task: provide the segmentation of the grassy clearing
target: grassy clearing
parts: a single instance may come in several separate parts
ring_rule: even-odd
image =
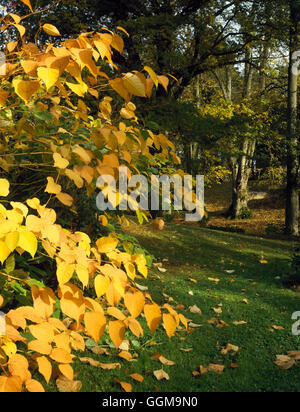
[[[203,326],[186,330],[178,330],[170,341],[160,327],[154,335],[147,333],[139,343],[133,335],[127,334],[131,344],[131,351],[138,354],[137,360],[131,362],[118,358],[116,349],[108,348],[112,356],[96,355],[89,351],[79,356],[88,356],[103,362],[120,362],[123,368],[110,371],[105,371],[76,361],[75,370],[80,373],[83,386],[82,391],[116,392],[122,390],[119,384],[114,382],[114,378],[131,383],[135,392],[147,392],[164,391],[168,392],[237,391],[299,391],[300,387],[299,380],[300,362],[288,370],[284,371],[274,364],[277,354],[284,354],[289,350],[300,350],[300,339],[291,333],[292,313],[300,310],[299,292],[284,288],[282,280],[287,273],[292,246],[291,242],[250,237],[238,234],[225,233],[202,228],[171,224],[162,232],[156,232],[150,227],[132,226],[129,230],[161,262],[165,259],[163,266],[168,270],[163,274],[154,267],[147,281],[138,280],[138,283],[148,286],[153,299],[160,304],[167,302],[174,306],[181,304],[185,307],[179,311],[195,323]],[[212,372],[194,377],[192,372],[211,363],[225,365],[224,374],[217,374]],[[157,350],[168,359],[176,362],[175,366],[165,366],[150,357]],[[170,380],[157,381],[152,372],[162,368],[169,374]],[[221,351],[228,343],[240,347],[239,352],[222,355]],[[134,381],[128,376],[135,372],[142,374],[145,378],[142,384]],[[217,318],[228,325],[221,328],[207,322],[212,318]],[[202,310],[202,315],[191,313],[188,308],[196,304]],[[244,321],[248,324],[234,326],[234,321]],[[216,314],[212,308],[222,308],[222,313]],[[275,330],[272,325],[283,327],[285,330]],[[221,280],[217,282],[208,280],[208,277]],[[235,363],[239,367],[231,368],[230,363]],[[185,353],[180,349],[193,349]],[[269,263],[261,264],[262,258]]]

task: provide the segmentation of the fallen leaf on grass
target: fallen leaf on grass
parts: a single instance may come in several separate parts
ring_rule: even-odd
[[[272,324],[272,328],[276,330],[285,330],[285,328],[281,326],[273,325]]]
[[[249,303],[247,299],[243,299],[242,302],[248,305]]]
[[[66,377],[62,375],[56,379],[56,383],[57,387],[60,392],[79,392],[82,386],[82,385],[81,381],[75,381],[71,380]]]
[[[221,279],[214,278],[210,278],[209,276],[208,280],[211,281],[218,283],[220,280]]]
[[[188,294],[192,296],[194,295],[193,291],[189,291]]]
[[[231,274],[235,272],[235,270],[225,270],[226,273]]]
[[[234,352],[238,352],[239,351],[239,347],[231,344],[229,342],[224,349],[223,347],[222,351],[221,349],[221,354],[225,355],[232,351]]]
[[[158,370],[157,370],[153,372],[153,373],[157,380],[161,380],[164,379],[169,380],[169,375],[162,369]]]
[[[82,362],[82,363],[91,365],[92,366],[96,367],[100,366],[100,362],[92,358],[86,357],[82,357],[78,359]]]
[[[197,305],[192,305],[194,306],[190,306],[189,309],[189,310],[191,313],[200,314],[202,315],[202,311],[201,310]]]
[[[167,359],[162,355],[157,359],[161,362],[161,363],[165,365],[172,366],[176,364],[176,363],[172,361]]]
[[[202,327],[203,325],[202,324],[198,324],[191,322],[188,324],[189,327],[194,328]]]
[[[117,355],[120,357],[128,361],[131,361],[132,359],[132,354],[131,356],[130,352],[126,351],[122,351]]]
[[[129,383],[120,381],[119,379],[115,378],[114,377],[114,381],[120,384],[121,386],[125,391],[126,392],[132,392],[132,385]]]
[[[120,345],[118,349],[124,351],[128,351],[129,349],[129,347],[130,345],[128,340],[124,340]]]
[[[291,358],[291,357],[284,355],[276,355],[276,359],[278,359],[274,362],[278,367],[283,370],[287,370],[291,368],[296,362],[296,360]]]
[[[223,373],[225,367],[224,365],[214,364],[209,364],[207,369],[209,370],[207,371],[211,371],[215,373],[219,373],[219,374]]]
[[[212,309],[215,313],[220,314],[222,313],[222,308],[220,307],[218,308],[212,308]]]
[[[188,352],[193,351],[193,348],[180,348],[180,350],[184,352]]]
[[[188,280],[194,283],[197,283],[197,280],[193,279],[194,278],[189,278]]]
[[[105,348],[98,346],[94,346],[91,350],[93,353],[101,355],[105,355],[109,356],[111,355],[106,348]]]
[[[143,376],[137,373],[134,373],[128,376],[132,377],[131,378],[139,382],[143,382],[144,378]]]
[[[298,351],[288,351],[287,353],[289,357],[296,360],[300,360],[300,352]]]
[[[108,364],[104,363],[105,364],[101,363],[100,363],[100,365],[99,365],[102,369],[107,370],[112,370],[118,368],[120,369],[121,368],[121,364],[119,363],[106,363]]]
[[[232,362],[230,365],[230,367],[234,369],[235,368],[239,368],[239,365],[236,363]]]
[[[233,324],[233,325],[237,326],[240,325],[244,325],[248,323],[244,321],[236,321],[232,322]]]

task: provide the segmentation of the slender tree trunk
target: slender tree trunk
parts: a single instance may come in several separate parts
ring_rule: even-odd
[[[290,48],[288,94],[288,130],[287,153],[287,179],[286,202],[286,210],[285,229],[287,234],[298,236],[299,234],[299,195],[297,187],[297,183],[299,164],[299,160],[297,150],[298,143],[297,132],[297,88],[298,76],[297,57],[295,54],[299,49],[298,35],[299,19],[299,4],[297,9],[296,1],[290,0],[290,14],[291,18],[290,37]]]

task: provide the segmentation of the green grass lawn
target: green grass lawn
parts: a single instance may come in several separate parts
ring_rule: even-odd
[[[288,370],[282,370],[274,363],[277,355],[284,355],[289,350],[300,350],[300,338],[292,335],[292,313],[300,310],[300,295],[297,291],[285,288],[282,279],[287,275],[292,248],[291,242],[249,237],[243,235],[220,232],[194,226],[169,224],[161,233],[148,228],[134,227],[131,231],[156,258],[168,270],[162,273],[154,266],[147,281],[139,280],[137,282],[148,287],[153,299],[160,304],[168,302],[173,306],[184,305],[184,309],[178,310],[201,327],[178,330],[175,336],[169,340],[161,326],[152,336],[145,325],[145,335],[139,342],[132,334],[125,335],[130,342],[130,350],[138,355],[135,361],[131,362],[119,358],[114,348],[107,348],[112,356],[96,355],[89,351],[79,355],[95,358],[101,362],[121,362],[122,368],[109,371],[83,364],[76,360],[74,370],[80,373],[78,377],[82,382],[82,391],[118,392],[123,390],[119,384],[114,382],[114,378],[131,383],[135,392],[152,392],[263,391],[300,391],[300,362]],[[211,372],[193,377],[192,372],[198,370],[200,365],[205,367],[211,363],[225,365],[223,374]],[[177,363],[172,366],[162,365],[159,361],[150,359],[156,350],[168,359]],[[152,372],[162,368],[169,374],[169,380],[157,381]],[[238,352],[233,352],[223,355],[220,350],[229,343],[239,347]],[[207,321],[216,318],[228,324],[220,329]],[[139,373],[145,377],[142,383],[135,382],[129,375],[135,372]],[[188,307],[196,305],[201,309],[202,314],[191,313]],[[215,313],[212,308],[222,308],[222,313]],[[283,327],[285,330],[275,330],[272,325]],[[237,321],[248,322],[242,325],[233,325]],[[219,279],[218,283],[207,278]],[[192,349],[187,353],[181,349]],[[238,367],[232,368],[232,362]],[[268,263],[260,263],[261,259]]]

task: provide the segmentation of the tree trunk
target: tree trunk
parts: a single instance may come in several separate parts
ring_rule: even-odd
[[[297,57],[295,54],[299,49],[298,39],[299,13],[295,1],[290,0],[290,15],[291,19],[290,34],[290,48],[288,94],[288,130],[287,153],[287,178],[286,201],[286,207],[285,230],[287,234],[297,236],[299,235],[299,196],[297,188],[297,183],[299,164],[299,160],[297,150],[298,143],[297,132],[297,87],[298,76]]]
[[[232,219],[236,219],[243,216],[241,215],[248,211],[248,183],[251,172],[252,160],[255,151],[256,141],[245,138],[243,142],[242,150],[243,154],[237,158],[231,158],[232,184],[232,203],[229,209],[228,214]]]

